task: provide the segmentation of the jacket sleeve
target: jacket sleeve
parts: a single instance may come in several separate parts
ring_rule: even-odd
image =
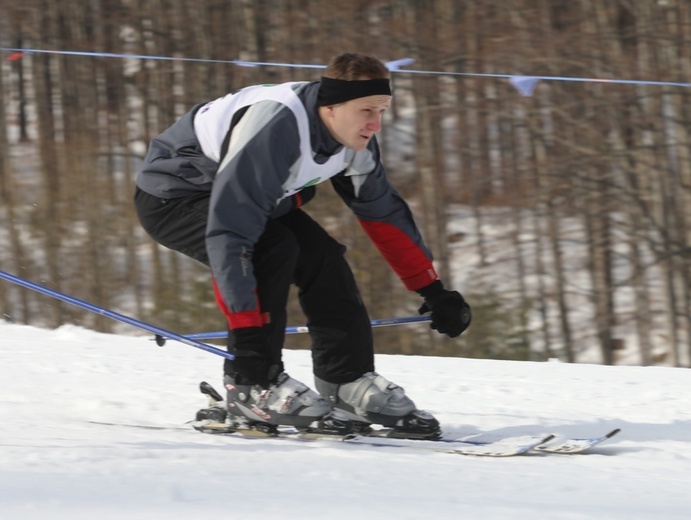
[[[299,158],[298,126],[292,112],[281,104],[271,101],[262,101],[251,106],[233,130],[226,155],[222,160],[212,188],[206,238],[206,245],[214,279],[214,286],[217,302],[228,318],[230,328],[261,326],[267,322],[256,294],[256,283],[252,260],[255,245],[264,230],[268,218],[274,214],[284,193],[283,185],[289,176],[291,165]]]
[[[380,160],[379,149],[374,137],[366,150],[356,154],[353,162],[348,170],[331,179],[337,193],[354,213],[366,233],[407,288],[413,291],[427,286],[439,278],[432,263],[432,255],[424,243],[422,237],[406,202],[390,184],[386,176],[384,167]]]

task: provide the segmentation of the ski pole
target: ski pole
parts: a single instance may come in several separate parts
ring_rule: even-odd
[[[95,313],[139,328],[153,333],[158,337],[164,337],[220,356],[228,359],[233,360],[234,356],[227,352],[200,342],[135,319],[60,292],[29,281],[25,279],[5,272],[0,269],[0,278],[32,290],[68,303]]]
[[[430,321],[431,317],[427,315],[415,316],[374,320],[370,322],[373,328],[412,323],[425,322]],[[214,332],[207,332],[187,334],[184,337],[195,340],[208,339],[218,339],[227,338],[228,331],[216,331]],[[290,326],[285,329],[285,334],[296,334],[309,332],[308,326]],[[166,337],[157,337],[156,339],[160,346],[161,341],[165,342]]]
[[[121,314],[35,283],[0,270],[0,277],[16,284],[98,314],[136,327],[154,333],[156,343],[160,346],[164,345],[167,338],[223,357],[231,360],[235,357],[230,353],[198,341],[202,339],[222,339],[227,337],[227,331],[208,332],[185,335],[177,334],[125,315]],[[371,327],[381,327],[401,324],[431,321],[428,315],[397,318],[390,318],[371,321]],[[310,331],[307,326],[292,326],[285,329],[286,334],[306,333]]]
[[[423,322],[427,322],[431,320],[431,316],[427,315],[420,316],[412,316],[396,318],[388,318],[375,320],[371,320],[370,323],[373,328],[392,326],[402,324],[416,323]],[[306,326],[292,326],[285,329],[286,334],[308,333],[310,329]],[[219,334],[219,332],[207,333],[202,333],[186,335],[187,338],[201,339],[211,338],[211,335]]]

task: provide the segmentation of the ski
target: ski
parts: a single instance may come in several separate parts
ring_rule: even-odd
[[[86,420],[85,422],[88,424],[103,426],[113,426],[127,428],[132,428],[148,430],[163,430],[167,431],[171,430],[190,431],[188,426],[182,425],[174,425],[176,426],[168,425],[140,424],[104,421]]]
[[[612,438],[621,431],[618,427],[603,435],[589,438],[568,438],[563,436],[555,435],[553,439],[535,447],[534,450],[547,453],[553,453],[570,454],[581,453]]]
[[[246,439],[272,439],[307,442],[314,441],[335,441],[351,445],[358,445],[381,448],[399,448],[431,451],[451,454],[496,457],[505,457],[519,455],[527,452],[539,445],[552,439],[553,435],[530,435],[511,437],[505,437],[492,442],[477,442],[447,439],[442,441],[436,440],[410,439],[390,437],[391,431],[387,429],[373,430],[366,434],[354,434],[342,435],[296,430],[291,428],[272,431],[264,431],[251,428],[237,428],[220,423],[193,424],[196,430],[204,433],[220,435]]]
[[[357,434],[341,435],[304,431],[288,428],[271,432],[253,428],[234,428],[222,423],[207,422],[202,424],[198,422],[192,427],[201,433],[214,434],[246,439],[273,439],[309,442],[321,440],[382,447],[397,447],[468,455],[502,457],[517,455],[531,451],[544,453],[565,454],[581,453],[610,439],[622,430],[618,428],[600,436],[581,438],[572,438],[556,435],[531,435],[502,437],[492,440],[479,440],[482,435],[456,439],[444,438],[438,440],[406,439],[387,437],[391,431],[387,429],[373,430],[367,434]],[[173,430],[190,431],[188,426],[169,426],[134,424],[93,421],[86,421],[91,424],[105,426],[116,426],[150,430]]]
[[[570,438],[549,434],[513,436],[488,439],[485,434],[476,435],[459,438],[427,438],[401,437],[394,430],[386,428],[375,429],[344,435],[340,435],[333,432],[302,431],[292,428],[258,425],[251,427],[239,427],[235,425],[227,425],[218,414],[226,415],[219,410],[224,410],[225,404],[221,395],[207,382],[201,382],[200,391],[208,397],[210,408],[199,411],[194,428],[201,432],[248,438],[280,438],[305,441],[314,440],[334,440],[348,443],[384,447],[401,447],[467,455],[502,457],[518,455],[532,450],[547,453],[575,454],[583,452],[609,439],[618,433],[619,429],[612,430],[604,435],[590,438]],[[201,411],[208,413],[200,415]]]
[[[551,441],[552,435],[532,435],[509,437],[486,443],[474,443],[458,440],[431,441],[399,439],[391,438],[353,435],[345,438],[343,442],[378,447],[397,447],[418,450],[425,450],[452,454],[493,457],[507,457],[519,455],[526,453],[545,442]]]
[[[602,435],[590,437],[578,438],[571,438],[563,435],[553,434],[551,439],[533,448],[533,450],[545,453],[576,454],[586,451],[612,438],[621,431],[618,427]],[[462,437],[457,439],[467,442],[482,444],[490,443],[497,440],[497,436],[487,432],[466,437]],[[439,442],[447,442],[447,439],[443,438]]]

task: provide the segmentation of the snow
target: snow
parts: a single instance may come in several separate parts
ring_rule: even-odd
[[[100,334],[71,326],[48,330],[0,322],[0,516],[4,519],[185,519],[189,518],[376,519],[658,519],[689,518],[691,507],[691,414],[688,401],[691,384],[688,369],[653,367],[619,367],[405,356],[377,356],[378,372],[403,386],[418,405],[436,414],[447,434],[468,435],[487,431],[496,436],[551,432],[573,436],[591,436],[619,426],[623,433],[588,453],[577,455],[532,454],[504,459],[459,456],[440,453],[343,445],[331,442],[297,444],[271,440],[246,440],[202,435],[183,425],[206,403],[197,386],[204,379],[220,389],[222,358],[173,342],[160,349],[149,338]],[[312,381],[308,351],[285,351],[289,374],[308,383]],[[157,427],[149,429],[124,426],[133,424]]]

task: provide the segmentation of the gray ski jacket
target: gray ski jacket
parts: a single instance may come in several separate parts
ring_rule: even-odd
[[[375,136],[364,151],[358,152],[343,146],[333,139],[318,115],[317,104],[318,82],[297,82],[270,86],[252,86],[205,104],[198,105],[153,140],[136,181],[139,188],[152,195],[166,199],[210,192],[210,207],[206,236],[206,245],[220,307],[226,314],[231,328],[261,326],[267,322],[256,296],[256,285],[251,260],[254,247],[270,218],[276,218],[301,206],[304,189],[330,179],[338,194],[355,215],[365,231],[409,290],[419,290],[438,279],[431,255],[424,243],[407,204],[388,182]]]

